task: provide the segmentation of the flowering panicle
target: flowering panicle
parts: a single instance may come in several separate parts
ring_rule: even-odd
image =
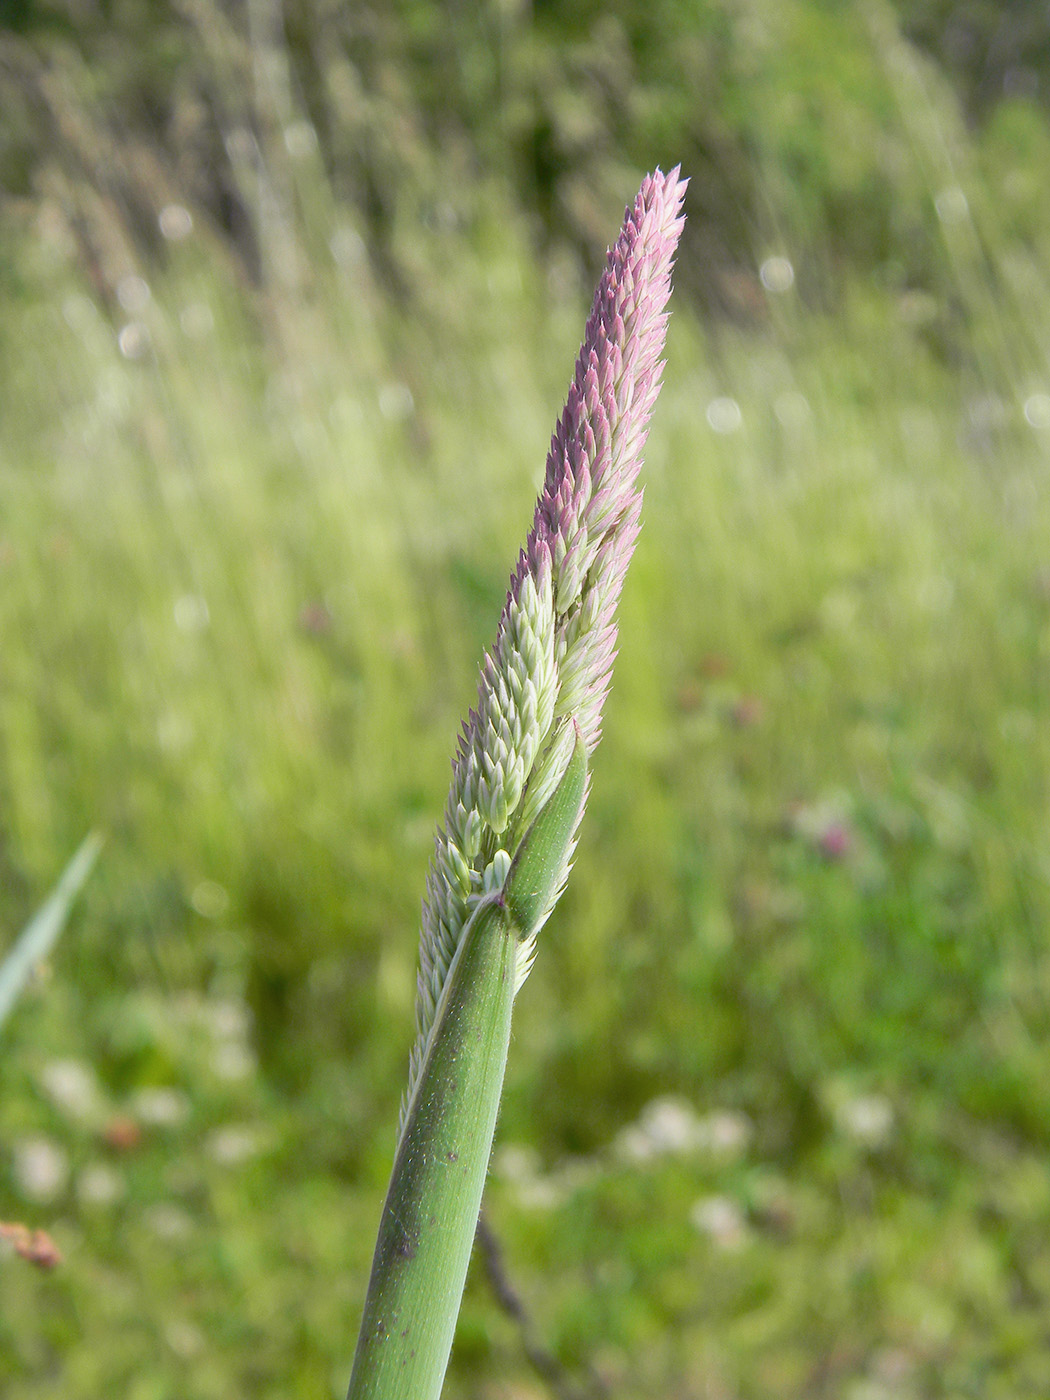
[[[565,408],[554,432],[533,525],[515,570],[492,653],[483,661],[477,705],[462,729],[443,826],[438,833],[423,906],[415,1041],[405,1105],[411,1100],[443,989],[468,920],[482,897],[501,888],[521,840],[558,785],[578,741],[589,755],[597,745],[616,644],[615,608],[638,532],[641,494],[636,485],[651,412],[659,389],[673,258],[684,221],[680,213],[685,187],[677,168],[665,176],[659,170],[646,178],[609,255],[596,293]],[[520,986],[532,962],[536,936],[564,884],[573,847],[571,842],[551,900],[532,928],[520,930],[516,983]]]

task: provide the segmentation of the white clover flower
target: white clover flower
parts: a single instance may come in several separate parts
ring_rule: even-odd
[[[14,1146],[14,1176],[16,1185],[23,1198],[40,1203],[52,1202],[64,1192],[68,1181],[70,1169],[68,1157],[64,1150],[48,1138],[40,1136],[19,1140]]]
[[[747,1225],[743,1213],[737,1203],[725,1196],[713,1195],[696,1200],[689,1215],[695,1229],[708,1236],[718,1247],[728,1251],[736,1251],[747,1241]]]
[[[159,1127],[172,1128],[180,1126],[190,1117],[191,1107],[188,1096],[178,1089],[161,1086],[148,1086],[140,1089],[134,1094],[131,1104],[133,1114],[141,1123]]]
[[[41,1085],[54,1104],[70,1118],[80,1121],[89,1121],[102,1111],[103,1102],[97,1078],[91,1065],[81,1061],[66,1059],[47,1062],[40,1074]]]

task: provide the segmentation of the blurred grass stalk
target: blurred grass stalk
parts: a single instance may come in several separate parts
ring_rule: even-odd
[[[70,861],[48,899],[26,926],[0,968],[0,1029],[4,1025],[19,996],[36,968],[46,959],[67,921],[72,904],[91,872],[103,843],[103,838],[96,832],[87,836]]]
[[[414,1048],[395,1161],[380,1228],[347,1400],[436,1400],[442,1389],[475,1232],[505,1072],[513,999],[533,964],[536,938],[565,885],[588,788],[588,758],[596,747],[615,649],[615,610],[638,531],[641,494],[636,486],[649,419],[659,390],[672,262],[683,223],[680,213],[685,187],[677,170],[647,176],[625,221],[597,289],[565,409],[555,431],[532,528],[514,573],[493,650],[483,663],[478,701],[462,731],[443,828],[439,830],[423,909]]]

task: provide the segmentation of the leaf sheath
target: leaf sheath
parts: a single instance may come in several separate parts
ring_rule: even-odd
[[[464,940],[401,1135],[381,1223],[347,1400],[438,1400],[445,1374],[481,1202],[506,1064],[515,981],[516,935],[503,904],[495,901],[480,907]]]

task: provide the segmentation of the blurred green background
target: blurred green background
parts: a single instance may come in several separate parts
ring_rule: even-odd
[[[486,1213],[525,1324],[475,1259],[446,1391],[473,1400],[1025,1397],[1050,1394],[1050,483],[1050,17],[1044,5],[932,0],[459,0],[5,0],[0,18],[0,952],[10,946],[88,830],[106,833],[106,848],[55,954],[0,1031],[0,1218],[48,1229],[65,1257],[51,1273],[0,1253],[0,1385],[6,1400],[341,1396],[345,1390],[412,1037],[418,907],[454,744],[531,510],[601,260],[645,169],[680,163],[691,180],[662,392],[647,451],[645,525],[622,605],[621,650],[576,871],[520,999]]]

